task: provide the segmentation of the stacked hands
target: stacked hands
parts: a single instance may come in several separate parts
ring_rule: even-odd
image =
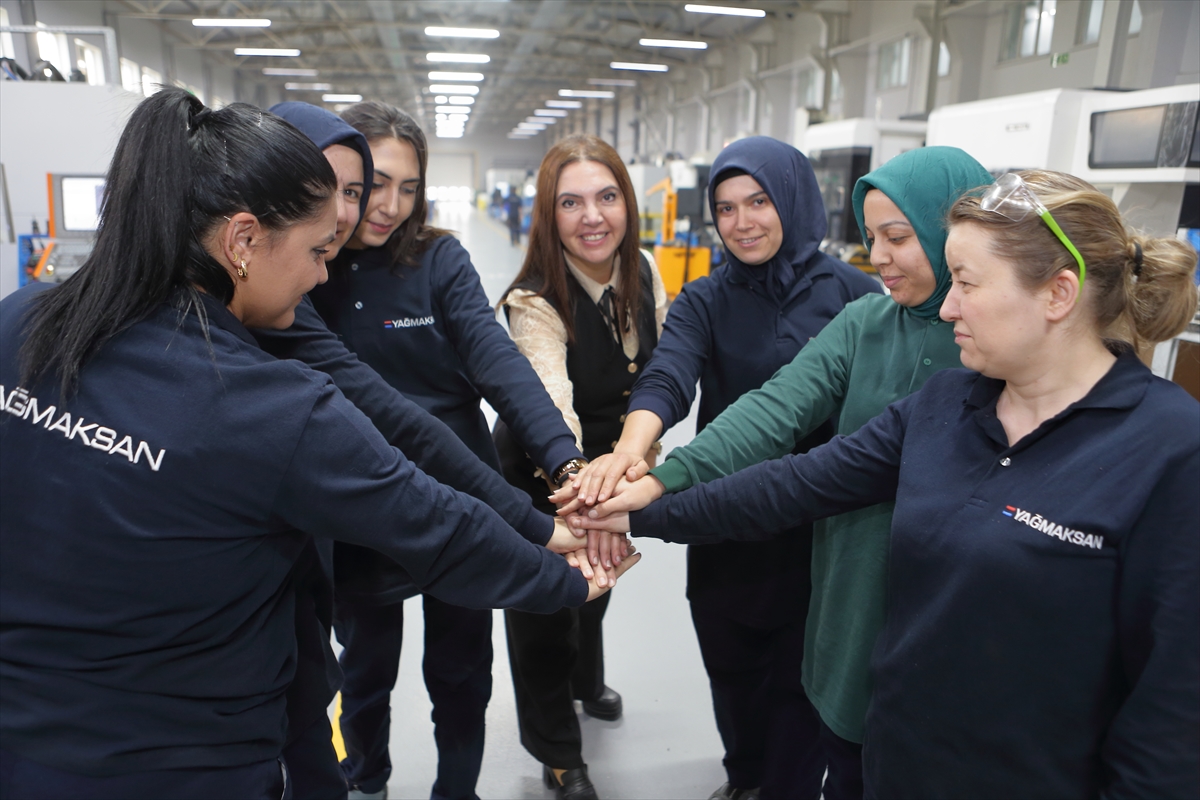
[[[585,577],[592,581],[592,566],[602,568],[593,581],[602,589],[615,584],[616,577],[641,558],[625,534],[630,530],[629,513],[643,508],[663,495],[664,487],[658,479],[648,474],[650,467],[644,458],[634,455],[616,452],[599,457],[581,470],[550,497],[560,518],[556,523],[567,522],[562,527],[572,539],[568,561],[582,570]],[[550,549],[564,553],[568,550],[558,548],[552,539]],[[555,539],[559,537],[560,526],[556,524]],[[586,537],[586,548],[580,545]]]

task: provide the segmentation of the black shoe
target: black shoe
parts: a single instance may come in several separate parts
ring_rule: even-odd
[[[752,789],[741,789],[734,787],[728,782],[726,782],[710,796],[708,800],[759,800],[760,789],[756,788]]]
[[[583,700],[582,706],[585,713],[594,718],[609,721],[615,721],[621,717],[623,710],[622,698],[620,694],[605,685],[603,690],[598,697],[592,700]]]
[[[599,800],[596,790],[588,777],[586,765],[580,768],[568,770],[562,775],[561,783],[550,767],[543,765],[543,779],[547,788],[555,790],[556,800]]]

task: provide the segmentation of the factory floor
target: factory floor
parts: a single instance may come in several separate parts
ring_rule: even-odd
[[[616,587],[605,619],[606,683],[624,696],[624,716],[611,723],[580,715],[584,758],[600,796],[607,799],[705,798],[725,781],[721,760],[723,749],[714,723],[711,699],[685,596],[685,547],[650,540],[637,541],[644,558]],[[435,778],[436,760],[430,702],[421,675],[423,627],[420,597],[405,603],[404,645],[399,678],[392,693],[391,756],[394,768],[388,787],[388,798],[428,799]],[[488,710],[486,747],[477,792],[484,800],[546,799],[554,796],[541,782],[541,765],[524,750],[519,741],[502,612],[494,612],[494,689]],[[473,207],[445,205],[440,209],[433,224],[454,230],[472,257],[491,302],[495,303],[520,269],[525,249],[510,246],[508,230]],[[690,440],[695,427],[694,415],[664,436],[664,453]]]

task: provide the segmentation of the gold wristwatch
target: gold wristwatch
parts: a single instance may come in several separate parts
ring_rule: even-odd
[[[559,467],[552,476],[552,480],[555,485],[561,486],[563,482],[568,475],[576,473],[589,463],[586,459],[572,458]]]

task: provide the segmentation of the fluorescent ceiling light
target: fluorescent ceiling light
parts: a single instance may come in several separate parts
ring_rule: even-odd
[[[559,97],[576,98],[585,98],[612,99],[615,95],[613,91],[597,90],[573,90],[566,89],[558,91]]]
[[[765,11],[760,9],[694,4],[686,4],[683,9],[688,12],[750,17],[765,17]]]
[[[628,70],[665,73],[669,70],[669,66],[664,64],[656,64],[636,62],[619,62],[615,61],[610,63],[610,68],[617,70]]]
[[[533,134],[513,131],[508,134],[507,138],[511,139],[515,139],[522,140],[530,138]]]
[[[473,72],[460,72],[432,71],[427,74],[430,81],[467,81],[476,82],[483,81],[485,77],[483,73]]]
[[[582,108],[582,102],[573,100],[552,100],[554,99],[546,101],[545,105],[550,108],[563,109],[577,109]]]
[[[300,91],[328,91],[332,90],[332,84],[328,83],[308,82],[289,82],[284,84],[285,90]]]
[[[520,129],[525,130],[539,131],[544,130],[547,126],[541,123],[519,122],[517,127]]]
[[[264,56],[287,57],[296,57],[301,55],[300,49],[278,48],[235,48],[234,52],[236,56]]]
[[[441,27],[431,26],[424,29],[425,34],[429,36],[436,36],[485,39],[494,39],[499,37],[500,31],[493,29],[471,28]]]
[[[453,96],[449,98],[449,104],[452,105],[467,106],[475,104],[475,98],[468,96]]]
[[[428,88],[431,93],[442,94],[477,95],[479,92],[479,87],[448,84],[431,84]]]
[[[636,80],[607,78],[593,78],[588,80],[588,85],[603,86],[611,86],[634,87],[638,85]]]
[[[208,18],[197,18],[192,20],[192,25],[196,27],[229,27],[262,28],[270,27],[272,21],[268,19],[230,19]]]
[[[449,98],[445,95],[438,95],[434,97],[434,102],[437,104],[447,104]]]
[[[548,125],[556,124],[558,122],[556,118],[541,117],[535,116],[526,117],[526,122],[537,124]]]
[[[324,102],[339,103],[353,103],[360,102],[364,97],[360,94],[325,94],[321,96]]]
[[[435,121],[439,122],[443,122],[447,120],[447,115],[443,113],[439,113],[435,115]]]
[[[568,116],[568,112],[564,110],[554,109],[538,109],[534,111],[534,115],[538,117],[555,117],[560,118]]]
[[[470,107],[447,105],[439,105],[435,107],[435,113],[458,114],[466,114],[470,112]]]
[[[318,77],[318,70],[309,68],[268,68],[262,68],[262,74],[269,76],[308,77]]]
[[[490,63],[490,57],[485,54],[455,53],[434,52],[426,53],[427,60],[431,62],[458,63]]]
[[[461,138],[465,135],[463,131],[458,131],[452,132],[439,130],[435,135],[439,138]]]
[[[707,43],[702,41],[663,39],[643,38],[638,41],[641,46],[689,49],[702,50],[707,49]]]

